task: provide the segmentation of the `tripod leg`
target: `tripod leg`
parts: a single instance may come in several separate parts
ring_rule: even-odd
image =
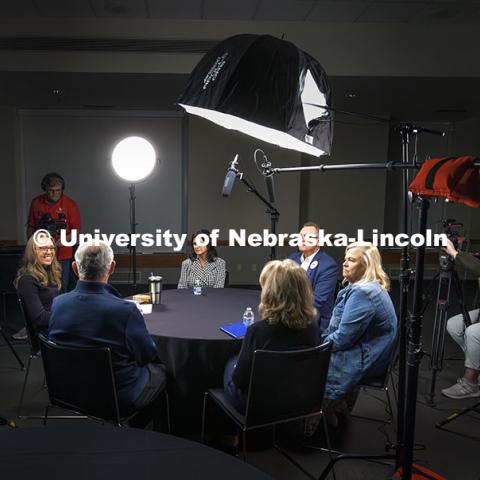
[[[7,336],[5,334],[3,330],[2,325],[0,325],[0,332],[5,342],[10,349],[13,354],[18,362],[22,371],[23,370],[25,369],[24,363],[23,362],[18,355],[14,347],[11,343]],[[7,320],[6,311],[6,292],[2,292],[2,304],[3,324],[5,325]]]
[[[440,272],[434,324],[432,335],[432,341],[430,359],[430,367],[432,371],[429,394],[427,401],[430,405],[434,404],[436,381],[437,372],[442,370],[443,364],[443,355],[444,349],[446,324],[448,312],[452,278],[452,270],[448,269]]]
[[[460,280],[456,271],[453,271],[452,276],[453,274],[453,282],[455,290],[457,297],[458,303],[460,306],[464,320],[465,326],[467,327],[471,325],[472,323],[470,316],[465,304],[463,296],[463,292],[460,284]]]
[[[455,420],[461,416],[472,411],[477,409],[480,405],[480,401],[474,405],[470,407],[465,408],[457,412],[455,412],[442,421],[438,422],[435,426],[438,428],[440,428],[449,423]]]
[[[11,343],[7,336],[5,334],[1,326],[0,327],[0,333],[2,336],[5,342],[10,349],[13,354],[18,362],[22,371],[23,369],[24,371],[25,367],[23,361],[21,360],[14,347]]]

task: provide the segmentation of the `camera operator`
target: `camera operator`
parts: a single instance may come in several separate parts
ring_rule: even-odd
[[[480,372],[480,334],[479,309],[468,312],[472,323],[470,326],[466,327],[462,314],[456,315],[450,318],[447,323],[447,330],[454,341],[458,344],[465,354],[465,369],[463,377],[459,378],[455,384],[448,388],[442,390],[442,394],[450,398],[455,399],[471,398],[480,396],[480,389],[478,383],[478,379]],[[458,265],[462,266],[477,277],[480,277],[480,260],[470,253],[458,251],[450,239],[447,239],[447,246],[442,249],[451,256]]]
[[[60,230],[65,229],[68,240],[72,229],[80,230],[80,226],[81,222],[79,209],[75,201],[64,194],[65,182],[62,176],[58,173],[52,172],[45,175],[41,182],[41,188],[45,193],[34,198],[31,203],[27,223],[27,239],[31,237],[36,230],[41,229],[47,230],[55,241],[58,250],[56,256],[61,265],[62,271],[62,275],[61,279],[63,292],[68,291],[73,251],[72,247],[63,246],[60,242]]]

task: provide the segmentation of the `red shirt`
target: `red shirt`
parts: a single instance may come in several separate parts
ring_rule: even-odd
[[[60,212],[65,215],[64,219],[66,226],[66,232],[68,237],[72,229],[80,230],[81,222],[79,209],[75,201],[63,194],[57,202],[53,204],[49,202],[46,194],[42,194],[34,198],[31,203],[28,217],[27,226],[38,230],[40,221],[45,214],[49,213],[54,220],[58,220]],[[59,246],[57,252],[57,260],[71,259],[73,255],[73,247]]]

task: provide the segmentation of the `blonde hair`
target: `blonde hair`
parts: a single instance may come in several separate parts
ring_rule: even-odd
[[[52,238],[49,237],[55,249],[52,264],[49,266],[45,266],[38,262],[36,250],[36,245],[34,240],[35,234],[27,241],[21,265],[17,272],[15,281],[14,282],[16,288],[20,278],[25,275],[31,275],[44,287],[54,285],[59,291],[61,288],[61,268],[56,257],[56,248]]]
[[[383,289],[390,290],[390,279],[383,269],[381,257],[378,248],[369,242],[355,242],[347,246],[346,253],[354,248],[358,249],[361,253],[360,261],[365,268],[365,272],[359,281],[355,282],[357,284],[362,284],[377,281]]]
[[[311,286],[306,273],[298,264],[291,260],[275,260],[267,263],[261,272],[259,281],[262,289],[259,310],[262,317],[270,324],[282,323],[289,328],[299,330],[308,326],[315,319],[316,311],[313,305],[313,296]]]

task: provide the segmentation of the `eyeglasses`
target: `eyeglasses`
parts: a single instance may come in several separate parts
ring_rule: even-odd
[[[52,247],[48,246],[41,246],[43,247],[38,247],[36,248],[42,252],[53,251],[55,251],[55,247],[51,246]]]

